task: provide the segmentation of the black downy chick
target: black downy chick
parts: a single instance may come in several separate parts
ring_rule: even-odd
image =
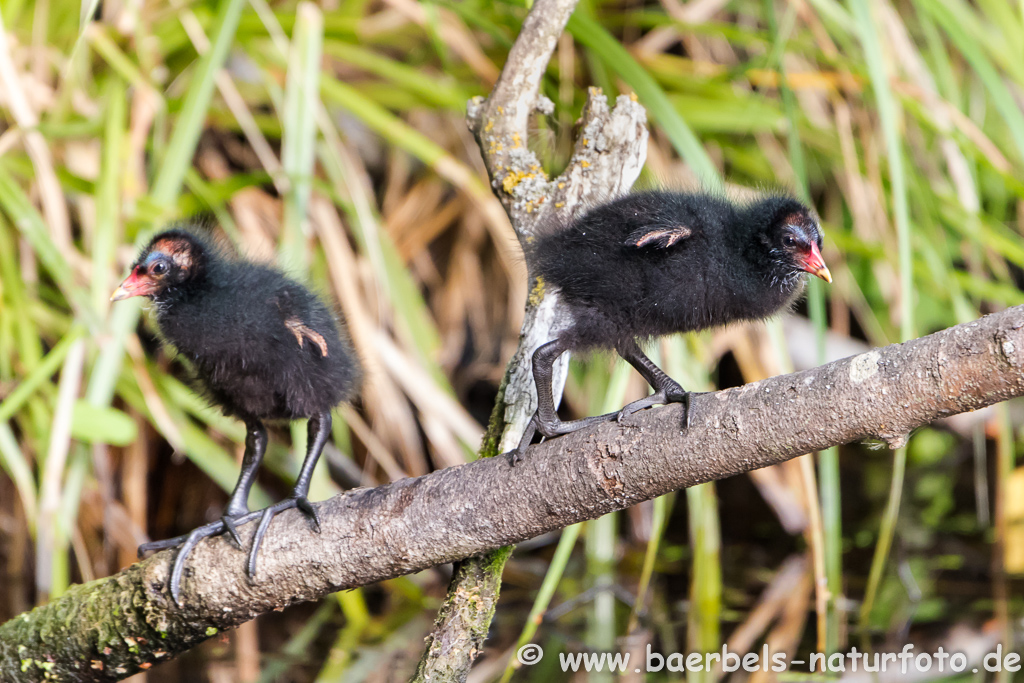
[[[235,258],[194,230],[176,228],[156,234],[131,267],[131,272],[111,298],[115,301],[142,295],[155,302],[156,320],[163,337],[193,363],[198,383],[211,402],[246,423],[247,433],[241,472],[222,519],[178,538],[144,544],[138,553],[181,545],[172,570],[170,587],[173,598],[179,603],[181,577],[186,557],[201,539],[227,531],[241,547],[237,526],[261,517],[248,557],[248,575],[255,575],[258,548],[275,514],[294,507],[306,514],[319,532],[319,517],[307,498],[312,473],[331,431],[331,409],[356,394],[362,374],[357,358],[330,310],[310,291],[272,267]],[[259,512],[250,512],[247,499],[268,443],[263,420],[292,420],[309,417],[307,452],[292,496]]]
[[[711,194],[652,191],[632,194],[590,210],[566,229],[538,239],[526,254],[533,273],[546,287],[557,289],[573,323],[555,339],[539,347],[533,355],[533,370],[539,407],[513,456],[513,463],[520,461],[536,430],[549,438],[614,418],[620,419],[649,406],[674,402],[685,403],[689,422],[689,394],[646,356],[637,343],[662,335],[700,330],[736,321],[765,319],[785,307],[801,292],[805,271],[831,282],[830,274],[821,256],[822,233],[811,211],[795,199],[773,195],[742,206]],[[558,420],[552,396],[552,365],[564,351],[615,348],[649,383],[655,392],[613,413],[566,422]]]

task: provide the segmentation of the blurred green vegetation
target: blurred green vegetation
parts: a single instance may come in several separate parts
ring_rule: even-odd
[[[322,291],[345,316],[369,372],[359,403],[338,410],[334,443],[313,485],[318,498],[472,459],[521,324],[526,279],[522,259],[463,121],[466,99],[489,92],[527,10],[521,2],[323,0],[319,4],[254,0],[81,0],[3,0],[0,11],[0,620],[61,594],[70,583],[107,575],[132,562],[140,541],[171,536],[218,516],[237,471],[244,429],[205,405],[174,355],[158,349],[153,326],[136,304],[108,302],[139,241],[170,220],[193,220],[214,226],[244,253],[278,262]],[[754,189],[784,188],[810,200],[822,216],[833,286],[814,283],[792,318],[660,342],[655,355],[688,388],[729,386],[929,332],[1023,301],[1024,11],[1000,0],[789,0],[584,0],[571,20],[541,85],[557,111],[536,121],[532,145],[554,172],[564,164],[587,86],[637,94],[653,129],[643,184],[716,188],[740,198]],[[566,532],[523,545],[506,570],[503,597],[477,680],[567,680],[552,665],[505,671],[516,645],[532,639],[549,650],[720,650],[832,651],[915,642],[919,650],[1021,644],[1024,472],[1017,465],[1021,411],[1014,403],[923,429],[899,452],[852,446],[668,497],[585,525]],[[448,579],[443,567],[265,617],[145,675],[154,680],[392,681],[410,674]],[[565,412],[580,415],[616,407],[647,390],[633,373],[600,356],[573,363]],[[276,431],[254,504],[281,496],[298,470],[302,425]]]

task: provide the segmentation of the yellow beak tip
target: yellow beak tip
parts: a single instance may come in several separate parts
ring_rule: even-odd
[[[813,274],[830,284],[832,283],[832,277],[827,267],[824,267]]]
[[[131,295],[127,290],[122,287],[118,287],[113,293],[110,298],[110,301],[113,302],[119,301],[130,297]]]

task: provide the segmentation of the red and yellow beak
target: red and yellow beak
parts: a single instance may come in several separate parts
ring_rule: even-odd
[[[819,249],[817,245],[812,243],[809,250],[805,254],[805,258],[803,262],[803,269],[807,272],[820,278],[828,283],[832,283],[832,277],[822,257]]]
[[[152,279],[141,273],[138,266],[132,272],[113,293],[110,300],[117,301],[137,296],[147,296],[153,293],[156,288],[155,284]]]

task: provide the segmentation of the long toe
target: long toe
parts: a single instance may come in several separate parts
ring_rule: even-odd
[[[159,551],[179,546],[187,540],[188,534],[163,540],[144,543],[138,547],[137,554],[139,559],[143,559],[147,553]]]
[[[295,496],[296,507],[308,517],[313,522],[316,533],[320,533],[321,527],[320,519],[316,509],[305,496]]]
[[[253,578],[256,574],[258,550],[275,513],[275,506],[271,506],[263,510],[260,522],[254,535],[248,556],[247,569],[248,577]]]
[[[680,395],[669,395],[668,400],[670,402],[682,403],[684,407],[684,427],[689,428],[691,424],[692,408],[692,398],[706,392],[684,392]]]
[[[623,407],[617,414],[616,419],[620,423],[624,418],[649,407],[656,405],[667,403],[666,392],[662,390],[632,402]]]
[[[239,549],[242,549],[242,541],[237,528],[241,515],[235,516],[226,514],[221,517],[221,521],[224,525],[226,531],[232,538]]]
[[[313,521],[316,531],[320,532],[320,519],[315,509],[305,496],[296,496],[281,501],[269,507],[262,510],[259,525],[254,535],[248,558],[247,569],[250,578],[254,578],[257,571],[257,559],[260,546],[273,518],[279,513],[289,509],[297,508]]]
[[[180,598],[181,588],[181,582],[187,557],[201,540],[224,532],[225,528],[223,521],[218,521],[203,526],[196,529],[186,536],[176,556],[172,566],[170,582],[170,590],[172,598],[179,607],[183,606]]]
[[[245,524],[259,516],[259,512],[246,512],[240,514],[232,515],[226,514],[218,521],[199,528],[206,529],[220,525],[221,530],[230,534],[237,544],[241,547],[240,537],[237,531],[238,527]],[[143,559],[147,553],[160,551],[180,546],[190,538],[191,533],[168,539],[148,542],[139,546],[137,552],[139,559]],[[215,535],[214,532],[206,535]]]
[[[523,435],[517,448],[510,452],[512,467],[522,461],[535,433],[539,432],[544,438],[552,438],[571,433],[598,424],[616,419],[617,412],[603,414],[570,421],[563,421],[556,419],[544,420],[537,414],[532,418]]]
[[[538,416],[535,412],[527,424],[516,448],[509,452],[510,458],[510,463],[513,467],[523,461],[525,453],[537,431]]]
[[[642,399],[628,404],[618,411],[615,419],[617,423],[622,423],[624,419],[636,412],[653,404],[645,399]]]

